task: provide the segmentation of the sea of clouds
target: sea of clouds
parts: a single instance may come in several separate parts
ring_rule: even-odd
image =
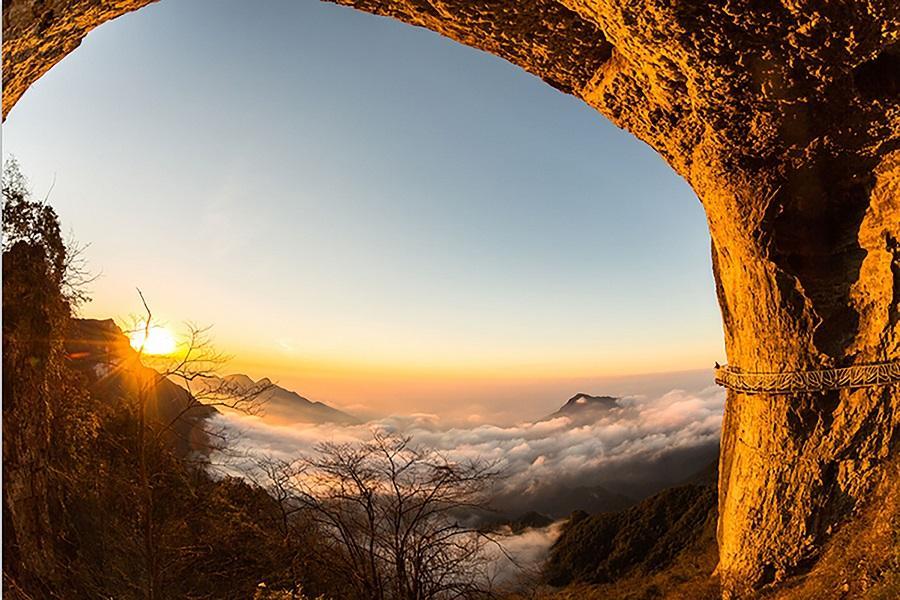
[[[214,423],[226,436],[227,446],[213,453],[211,462],[225,472],[239,475],[248,468],[254,456],[290,460],[313,451],[320,442],[354,442],[369,439],[374,429],[412,436],[413,443],[437,449],[453,460],[477,459],[497,462],[506,474],[497,491],[498,502],[509,516],[558,502],[577,487],[597,485],[614,492],[629,484],[671,485],[703,467],[717,451],[725,398],[723,390],[714,386],[694,392],[674,390],[656,397],[633,396],[619,399],[616,408],[600,413],[596,421],[584,424],[565,416],[507,426],[481,425],[466,427],[443,425],[438,415],[415,414],[377,419],[361,425],[344,426],[327,424],[272,425],[264,417],[222,413],[213,417]],[[564,519],[557,513],[558,521],[549,527],[531,529],[503,543],[517,565],[531,568],[542,558],[558,535]],[[501,579],[514,570],[506,557],[498,554],[495,567]]]
[[[214,453],[212,462],[240,472],[245,456],[266,456],[289,460],[311,451],[321,442],[353,442],[369,438],[374,429],[410,435],[415,444],[437,449],[453,460],[477,459],[498,462],[506,475],[498,494],[511,493],[518,497],[541,494],[544,490],[570,486],[603,485],[638,479],[658,479],[665,483],[699,470],[703,465],[690,464],[690,458],[673,462],[672,456],[693,456],[694,450],[715,447],[718,441],[724,405],[724,392],[714,386],[695,392],[675,390],[654,398],[634,396],[620,399],[616,408],[600,415],[595,422],[580,424],[565,416],[507,426],[481,425],[469,427],[443,426],[439,417],[432,414],[416,414],[384,418],[353,426],[314,424],[272,425],[262,417],[237,414],[221,414],[214,417],[214,425],[224,431],[228,440],[227,449]]]

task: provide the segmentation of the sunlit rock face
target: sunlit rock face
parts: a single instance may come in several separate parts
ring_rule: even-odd
[[[750,371],[786,371],[900,360],[900,2],[889,0],[808,1],[532,0],[339,0],[343,4],[424,27],[502,57],[584,101],[656,149],[694,188],[706,209],[712,241],[712,256],[730,363]],[[720,572],[727,595],[738,596],[813,565],[819,549],[863,499],[886,457],[900,444],[900,392],[896,387],[782,396],[729,394],[723,433],[719,501]],[[4,118],[28,86],[74,48],[93,26],[149,3],[145,0],[10,0],[3,5],[3,112]]]

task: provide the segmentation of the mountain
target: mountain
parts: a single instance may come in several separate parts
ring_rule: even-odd
[[[583,511],[591,514],[618,511],[635,504],[636,500],[623,494],[611,491],[604,485],[549,485],[539,486],[533,489],[513,489],[506,492],[496,494],[491,505],[501,514],[509,518],[515,515],[531,512],[541,513],[555,519],[563,518],[575,511]]]
[[[554,507],[553,514],[568,514],[576,510],[582,510],[590,514],[618,511],[633,505],[635,500],[626,495],[608,490],[607,488],[599,485],[592,486],[581,486],[570,488],[562,488]]]
[[[125,398],[138,397],[140,389],[147,389],[146,417],[164,426],[177,453],[182,456],[195,452],[207,453],[212,443],[204,426],[205,419],[219,412],[213,407],[203,404],[183,388],[141,363],[137,353],[131,346],[128,338],[112,320],[71,319],[64,344],[70,365],[84,376],[91,393],[111,405]]]
[[[617,398],[609,396],[594,396],[584,393],[578,393],[567,401],[562,407],[555,412],[540,420],[545,421],[560,417],[567,417],[580,424],[596,421],[600,418],[608,415],[619,407]]]
[[[259,414],[266,420],[280,424],[307,423],[321,424],[328,423],[343,425],[358,425],[361,421],[351,415],[317,401],[312,401],[292,391],[277,385],[266,377],[256,381],[244,374],[232,374],[219,378],[207,378],[200,384],[211,388],[226,387],[244,391],[256,389],[263,390],[259,396],[262,406]]]
[[[683,480],[679,485],[686,485],[690,484],[697,485],[707,485],[716,486],[718,479],[718,465],[719,461],[717,452],[717,456],[706,465],[695,473]]]
[[[518,534],[530,529],[542,528],[548,526],[554,522],[552,518],[535,511],[530,511],[521,515],[509,523],[509,527],[514,534]]]
[[[671,597],[704,598],[709,596],[706,590],[708,575],[715,568],[717,557],[715,539],[717,511],[717,498],[715,484],[693,485],[689,484],[665,490],[623,511],[589,516],[582,512],[574,513],[553,546],[544,568],[544,578],[553,586],[594,584],[603,586],[590,597],[614,598],[635,597],[670,597],[669,591],[673,588],[689,586],[691,590],[683,595],[671,594]]]
[[[626,461],[609,460],[600,468],[589,471],[581,471],[577,479],[559,476],[548,482],[536,480],[526,489],[513,490],[498,496],[494,504],[508,515],[536,511],[558,519],[577,511],[592,514],[618,512],[667,488],[690,483],[705,485],[716,474],[718,445],[710,440],[694,444],[686,444],[663,448],[648,449]],[[565,428],[596,427],[599,433],[610,427],[630,427],[641,420],[642,406],[639,401],[626,402],[614,396],[579,393],[570,398],[554,412],[537,421],[539,423],[564,418],[565,422],[556,425]]]

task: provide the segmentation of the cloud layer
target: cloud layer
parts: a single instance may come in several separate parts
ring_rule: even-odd
[[[602,486],[611,491],[640,495],[680,480],[703,467],[712,457],[718,442],[725,396],[720,388],[710,387],[695,393],[674,390],[655,398],[631,397],[620,399],[617,406],[591,424],[579,424],[566,417],[507,426],[480,425],[469,427],[445,427],[437,416],[423,413],[382,419],[355,426],[301,424],[290,426],[271,425],[261,418],[230,414],[215,416],[216,424],[226,432],[229,440],[228,451],[214,453],[213,462],[240,472],[243,457],[265,455],[288,460],[309,452],[321,441],[352,442],[368,438],[374,428],[413,436],[414,443],[438,449],[453,459],[477,459],[499,462],[507,476],[496,491],[501,507],[509,511],[540,509],[558,502],[552,499],[573,489]]]
[[[489,573],[492,583],[501,589],[510,588],[515,589],[537,581],[541,566],[546,559],[550,548],[560,535],[566,521],[561,520],[544,527],[527,529],[521,533],[501,538],[502,550],[496,545],[488,545],[486,549],[488,559],[490,560]]]

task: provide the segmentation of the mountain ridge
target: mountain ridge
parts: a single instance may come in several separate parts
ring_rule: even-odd
[[[280,386],[267,377],[255,381],[244,373],[233,373],[221,377],[207,378],[203,385],[214,387],[223,382],[245,389],[257,388],[263,390],[260,395],[261,409],[259,414],[263,419],[288,424],[304,422],[318,424],[358,425],[362,422],[356,417],[322,402],[310,400],[294,391]]]

